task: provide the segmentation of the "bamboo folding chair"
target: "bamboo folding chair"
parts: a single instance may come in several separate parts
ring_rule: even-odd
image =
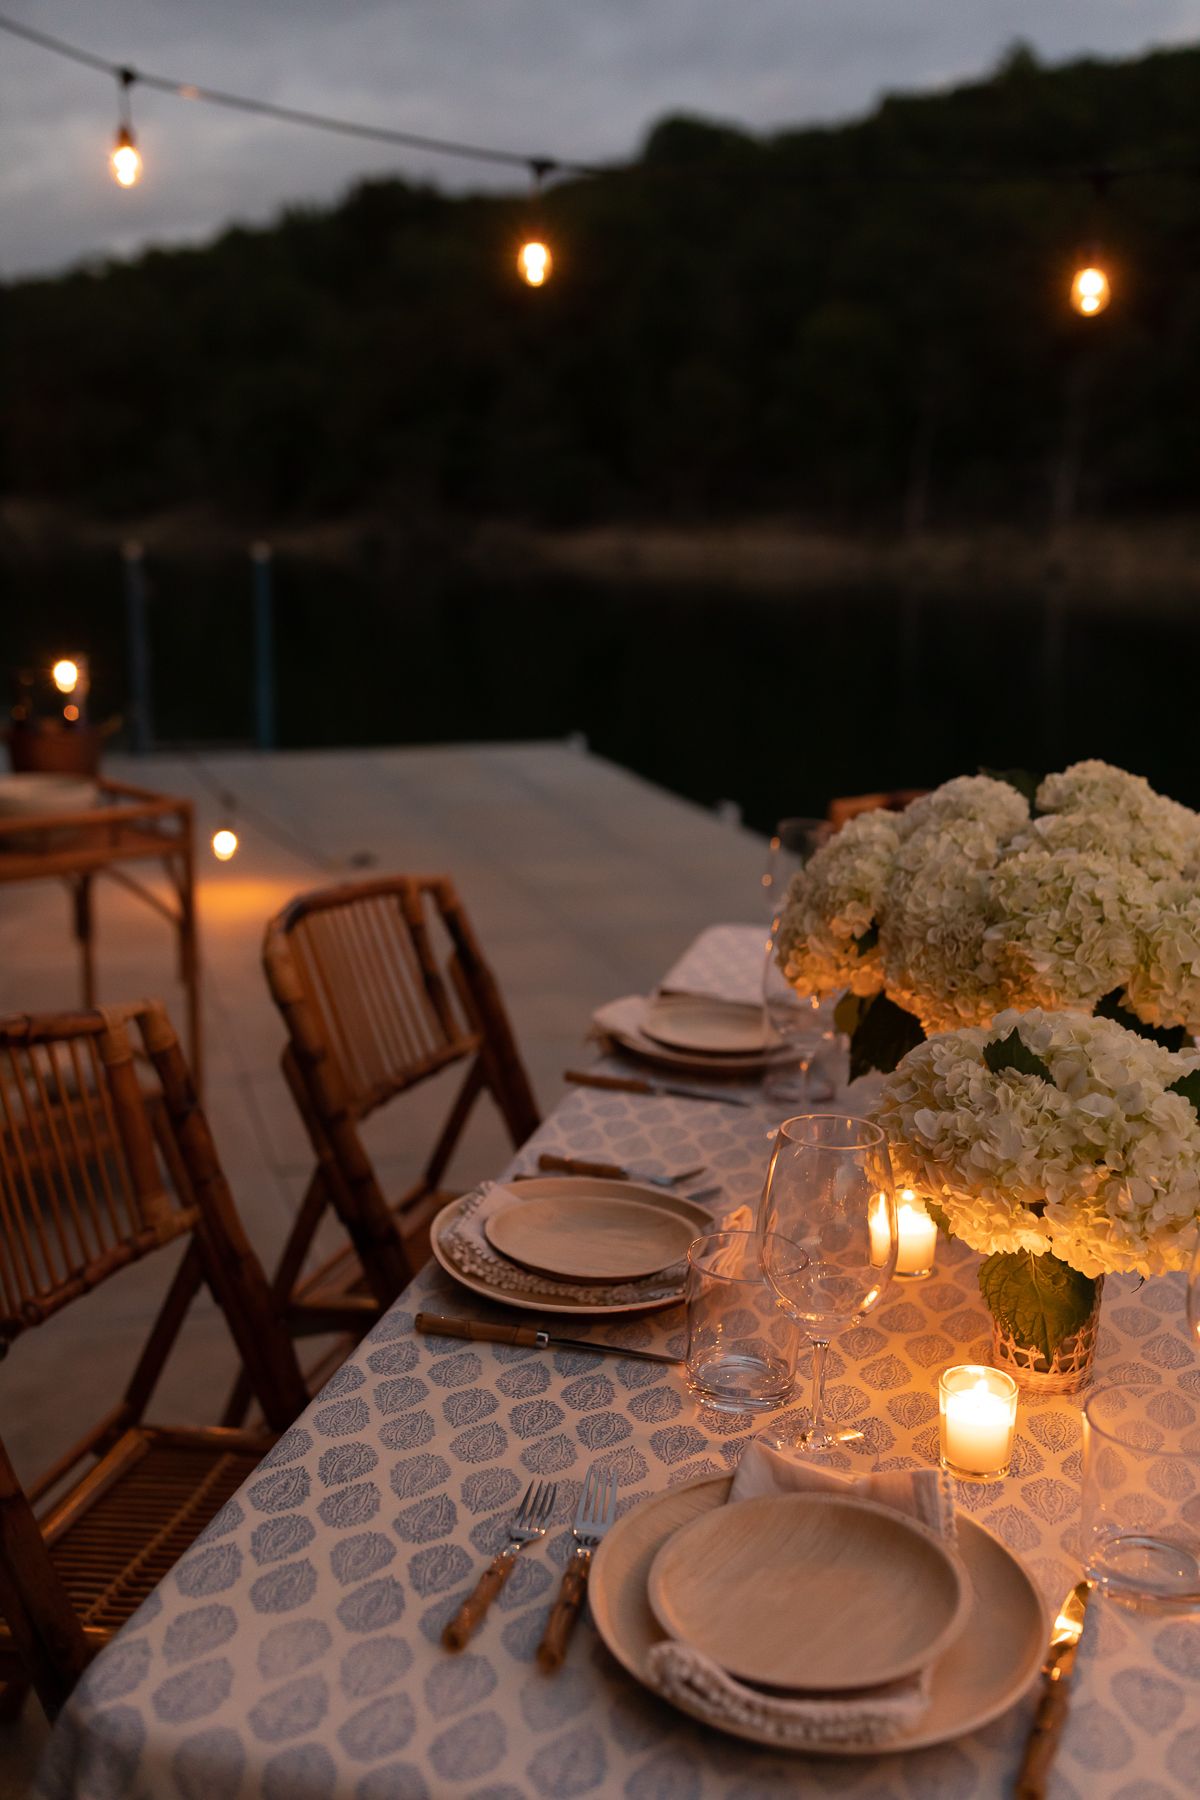
[[[291,1341],[273,1310],[266,1277],[242,1230],[176,1035],[159,1003],[66,1015],[0,1020],[0,1351],[129,1264],[183,1237],[186,1248],[121,1401],[37,1481],[23,1489],[0,1440],[0,1676],[9,1713],[31,1683],[52,1717],[88,1661],[138,1607],[307,1401]],[[266,1432],[160,1427],[144,1423],[144,1413],[193,1299],[205,1283],[224,1314],[267,1425]],[[131,1027],[136,1026],[153,1085],[146,1091],[135,1069]],[[55,1494],[39,1518],[32,1509]]]
[[[445,878],[396,876],[343,885],[298,897],[266,926],[263,954],[267,983],[288,1029],[282,1069],[318,1160],[274,1280],[274,1299],[296,1336],[351,1331],[356,1337],[399,1295],[428,1253],[429,1226],[438,1209],[454,1196],[440,1185],[476,1101],[486,1090],[499,1108],[515,1147],[527,1138],[540,1118],[496,982],[451,882]],[[360,1133],[362,1121],[392,1099],[461,1061],[468,1067],[420,1179],[395,1201],[386,1197]],[[331,1205],[348,1233],[349,1243],[315,1273],[302,1274],[319,1223]],[[244,1382],[231,1400],[226,1421],[241,1419],[247,1397]]]

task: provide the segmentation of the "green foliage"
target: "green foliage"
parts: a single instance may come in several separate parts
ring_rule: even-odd
[[[881,993],[858,1003],[860,1010],[850,1038],[850,1079],[854,1080],[873,1069],[889,1072],[894,1069],[906,1053],[924,1040],[924,1033],[917,1019]]]
[[[848,990],[842,994],[835,1006],[833,1018],[836,1029],[852,1039],[868,1002]]]
[[[234,515],[330,515],[370,505],[409,518],[463,512],[570,524],[618,515],[691,518],[802,511],[832,527],[898,519],[916,490],[938,520],[1044,515],[1043,472],[1064,453],[1071,395],[1088,379],[1084,504],[1114,510],[1192,504],[1200,449],[1200,291],[1195,182],[1151,179],[1123,183],[1103,227],[1114,270],[1113,302],[1101,321],[1080,321],[1065,304],[1076,246],[1090,229],[1091,198],[1081,182],[1023,179],[1100,163],[1194,162],[1200,50],[1176,48],[1122,64],[1082,61],[1052,70],[1013,54],[993,79],[926,96],[889,97],[864,121],[757,137],[705,121],[670,119],[651,132],[641,163],[552,187],[541,206],[556,271],[543,291],[522,287],[513,260],[530,215],[525,195],[449,197],[395,180],[363,183],[333,210],[293,208],[268,229],[230,229],[212,243],[0,286],[0,380],[5,396],[3,475],[5,500],[62,501],[123,516],[205,500]]]
[[[1200,1114],[1200,1069],[1196,1069],[1180,1078],[1169,1086],[1167,1091],[1179,1094],[1189,1101],[1198,1114]]]
[[[877,945],[879,941],[879,927],[873,920],[869,927],[853,941],[857,955],[862,955]]]
[[[1023,1343],[1034,1345],[1048,1363],[1061,1342],[1085,1323],[1095,1303],[1096,1283],[1049,1253],[1037,1255],[1027,1251],[992,1253],[981,1265],[977,1277],[985,1302],[999,1325]]]
[[[985,1045],[983,1053],[985,1064],[994,1074],[1009,1070],[1038,1077],[1049,1083],[1052,1078],[1048,1065],[1025,1045],[1015,1026],[1005,1037]]]
[[[982,766],[979,770],[980,775],[1010,785],[1028,801],[1031,810],[1035,810],[1036,794],[1041,782],[1042,777],[1026,769],[996,769]]]
[[[1124,1004],[1123,990],[1117,989],[1102,998],[1095,1007],[1095,1016],[1108,1018],[1125,1028],[1172,1051],[1179,1051],[1185,1048],[1190,1041],[1188,1033],[1184,1027],[1156,1027],[1145,1023]]]

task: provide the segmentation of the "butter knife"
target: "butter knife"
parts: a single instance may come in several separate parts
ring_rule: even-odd
[[[665,1096],[721,1105],[749,1106],[753,1103],[748,1096],[729,1093],[712,1093],[681,1085],[635,1077],[625,1077],[598,1072],[570,1070],[564,1072],[564,1080],[573,1084],[653,1096]]]
[[[1042,1666],[1043,1688],[1026,1746],[1015,1789],[1015,1800],[1045,1800],[1047,1779],[1063,1732],[1069,1707],[1070,1684],[1091,1589],[1087,1580],[1082,1580],[1066,1595],[1054,1624],[1046,1657]]]

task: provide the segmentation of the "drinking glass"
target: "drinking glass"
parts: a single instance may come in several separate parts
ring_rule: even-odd
[[[792,877],[830,836],[832,829],[827,820],[801,817],[780,819],[769,841],[766,865],[761,880],[769,916],[773,917],[780,910]]]
[[[790,1053],[785,1059],[782,1054],[765,1069],[764,1098],[785,1109],[810,1105],[809,1076],[814,1057],[835,1038],[830,1007],[823,1008],[817,996],[797,993],[777,965],[775,951],[780,918],[774,918],[766,946],[763,970],[763,1007],[769,1045]]]
[[[686,1368],[689,1389],[705,1404],[720,1411],[744,1412],[781,1406],[791,1398],[800,1337],[794,1323],[782,1313],[761,1266],[761,1241],[755,1231],[730,1230],[713,1233],[695,1240],[689,1248],[686,1296],[688,1340]]]
[[[1192,1400],[1165,1384],[1111,1384],[1094,1389],[1084,1404],[1083,1551],[1086,1574],[1108,1597],[1142,1611],[1200,1612],[1200,1432]]]
[[[1200,1344],[1200,1231],[1198,1231],[1196,1246],[1190,1266],[1187,1291],[1187,1315],[1189,1331],[1193,1338]]]
[[[897,1262],[898,1234],[893,1177],[884,1133],[871,1122],[841,1114],[812,1113],[788,1119],[778,1128],[759,1211],[763,1267],[781,1305],[812,1343],[811,1411],[793,1423],[785,1420],[762,1436],[776,1448],[807,1454],[835,1449],[841,1440],[827,1430],[823,1410],[825,1367],[830,1341],[879,1304]]]

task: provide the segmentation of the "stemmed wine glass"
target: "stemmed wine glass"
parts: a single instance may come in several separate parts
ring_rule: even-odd
[[[769,1064],[764,1075],[764,1100],[778,1103],[780,1110],[812,1104],[809,1083],[811,1064],[824,1045],[833,1041],[834,1033],[829,1019],[824,1014],[817,996],[797,993],[778,966],[776,956],[776,943],[780,920],[776,915],[766,945],[763,972],[763,1012],[770,1048],[789,1051],[786,1060],[781,1056]]]
[[[769,841],[766,864],[761,880],[769,917],[774,917],[781,909],[792,877],[830,836],[832,829],[827,820],[802,817],[780,819]]]
[[[761,1202],[758,1227],[762,1242],[762,1266],[780,1304],[812,1342],[811,1411],[793,1424],[784,1421],[762,1433],[763,1439],[777,1449],[806,1454],[834,1449],[840,1440],[828,1431],[823,1414],[825,1367],[830,1340],[877,1306],[896,1266],[898,1227],[890,1157],[883,1131],[868,1121],[839,1114],[810,1114],[789,1118],[778,1129]]]

